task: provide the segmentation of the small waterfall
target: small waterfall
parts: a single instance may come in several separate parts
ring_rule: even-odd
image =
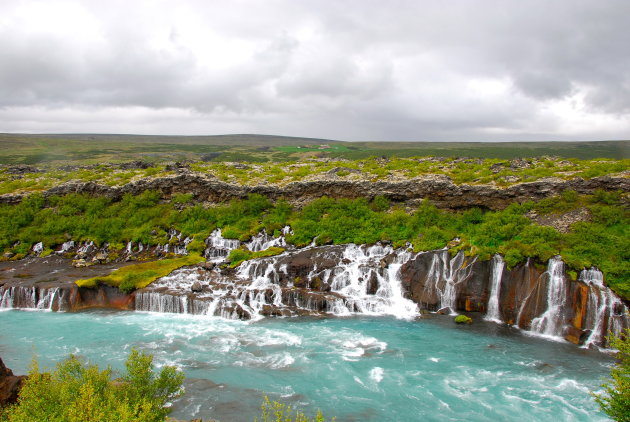
[[[501,283],[505,264],[503,258],[497,253],[492,260],[492,274],[490,284],[490,290],[486,316],[484,319],[495,322],[502,323],[499,307],[499,302]]]
[[[265,250],[271,247],[286,247],[286,242],[284,236],[275,237],[269,236],[265,230],[263,230],[255,236],[253,236],[249,242],[245,243],[245,245],[250,251],[255,252]]]
[[[220,261],[226,258],[231,250],[238,248],[240,245],[240,241],[233,239],[226,239],[222,237],[221,229],[215,229],[205,241],[207,246],[206,250],[204,252],[204,256],[208,259],[214,261]]]
[[[592,346],[603,347],[607,344],[606,338],[610,332],[617,334],[621,333],[624,328],[630,326],[630,318],[627,317],[628,310],[621,300],[608,288],[604,285],[602,272],[595,268],[591,268],[580,273],[579,279],[587,285],[589,289],[589,293],[587,305],[587,313],[584,328],[591,331],[583,346],[588,347]]]
[[[174,254],[181,255],[187,255],[188,253],[187,247],[190,242],[192,242],[193,239],[189,237],[186,237],[183,242],[183,244],[179,244],[174,246],[173,251]]]
[[[43,251],[44,249],[43,244],[42,242],[38,242],[33,246],[32,251],[35,255],[40,255]]]
[[[59,254],[63,254],[68,252],[75,247],[75,242],[72,240],[71,240],[63,243],[60,249],[55,253]]]
[[[564,264],[560,257],[553,257],[549,262],[547,272],[547,309],[543,314],[531,321],[531,326],[530,331],[541,335],[550,337],[561,338],[563,334],[564,324],[564,308],[567,298],[567,283],[564,274]]]
[[[58,287],[51,288],[20,286],[0,287],[0,308],[5,309],[19,308],[24,309],[46,310],[50,311],[57,310],[62,310],[63,306],[63,300],[61,292]]]
[[[465,266],[465,255],[460,251],[456,256],[449,260],[449,254],[447,250],[443,250],[433,254],[430,268],[427,277],[424,288],[425,297],[430,297],[435,294],[439,301],[438,309],[448,309],[450,314],[455,315],[457,295],[457,285],[466,281],[470,276],[472,272],[472,262]]]
[[[90,242],[84,243],[85,244],[79,246],[77,250],[77,256],[84,256],[90,254],[96,250],[96,248],[93,242],[89,241]]]

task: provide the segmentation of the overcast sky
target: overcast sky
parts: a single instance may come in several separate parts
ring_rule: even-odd
[[[167,134],[203,134],[256,133],[352,140],[478,141],[489,140],[585,140],[630,139],[630,0],[494,1],[273,0],[247,1],[176,0],[40,1],[1,0],[0,5],[0,132],[65,132]]]

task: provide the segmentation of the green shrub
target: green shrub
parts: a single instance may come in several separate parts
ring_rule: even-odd
[[[318,410],[314,418],[308,418],[304,413],[285,404],[274,401],[270,401],[268,397],[265,395],[261,408],[261,413],[260,418],[254,418],[254,422],[327,422],[322,413],[322,412]],[[331,421],[333,422],[337,419],[332,417]]]
[[[81,360],[74,356],[58,364],[53,372],[41,372],[35,360],[20,393],[18,403],[2,410],[0,420],[11,422],[29,422],[52,421],[77,422],[89,421],[110,422],[163,422],[170,411],[166,406],[168,402],[182,393],[183,374],[179,372],[173,367],[165,366],[158,375],[154,371],[152,356],[141,353],[133,349],[126,362],[126,372],[119,378],[114,379],[114,372],[109,368],[101,370],[95,365],[84,364]]]
[[[621,338],[613,336],[610,339],[610,346],[620,351],[616,356],[617,360],[616,364],[612,367],[609,381],[602,385],[605,392],[601,394],[593,394],[601,409],[612,419],[619,422],[630,422],[630,329],[626,329]]]

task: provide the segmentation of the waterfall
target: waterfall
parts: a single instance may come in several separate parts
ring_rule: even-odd
[[[241,264],[233,276],[224,276],[216,271],[205,273],[190,268],[178,270],[166,277],[161,278],[136,294],[136,309],[147,311],[206,314],[235,318],[259,319],[268,315],[297,315],[305,313],[331,313],[335,315],[366,314],[381,315],[385,314],[403,318],[412,318],[418,315],[417,304],[405,298],[400,277],[400,267],[413,256],[411,252],[392,249],[381,245],[367,246],[347,245],[341,253],[335,252],[336,267],[318,271],[315,262],[304,284],[310,284],[313,290],[294,287],[288,275],[286,263],[281,263],[289,254],[247,261]],[[330,292],[318,291],[323,282],[330,285]],[[178,301],[177,296],[187,296],[188,306]],[[322,254],[329,257],[329,247],[321,247]]]
[[[567,297],[567,285],[564,273],[564,264],[560,257],[555,257],[549,260],[547,272],[547,309],[543,314],[531,321],[531,326],[530,331],[545,336],[557,338],[561,338],[563,334],[564,322],[564,317],[563,310]]]
[[[32,251],[35,255],[40,255],[43,251],[44,249],[43,244],[42,242],[38,242],[33,246]]]
[[[457,295],[457,285],[466,281],[470,276],[472,272],[472,262],[464,267],[465,259],[464,255],[461,251],[453,258],[449,260],[449,254],[447,250],[443,250],[433,254],[431,263],[424,287],[424,293],[425,297],[430,297],[436,295],[438,299],[438,309],[448,309],[450,314],[455,315]]]
[[[62,254],[66,253],[69,251],[75,246],[75,242],[71,240],[63,243],[59,251],[58,251],[55,253]]]
[[[204,252],[204,256],[208,259],[214,261],[220,261],[227,257],[230,251],[239,247],[241,241],[233,239],[225,239],[222,235],[221,229],[215,229],[206,240],[207,249]]]
[[[595,346],[602,347],[607,345],[606,337],[611,333],[619,334],[625,327],[630,326],[630,319],[627,315],[628,309],[623,303],[609,288],[604,285],[602,272],[595,268],[591,268],[580,273],[579,279],[589,287],[586,320],[584,326],[585,330],[590,330],[590,334],[584,343],[584,347]]]
[[[255,252],[265,250],[271,247],[286,247],[286,242],[284,236],[275,237],[269,236],[265,230],[252,237],[249,242],[245,243],[245,245],[250,251]]]
[[[5,309],[18,308],[27,309],[48,310],[46,311],[62,310],[63,306],[63,300],[62,295],[58,287],[49,288],[29,286],[12,286],[0,288],[0,308]]]
[[[486,316],[484,319],[502,324],[501,313],[500,315],[499,304],[500,292],[502,277],[505,264],[503,258],[497,253],[492,260],[492,274],[490,282],[490,290]]]

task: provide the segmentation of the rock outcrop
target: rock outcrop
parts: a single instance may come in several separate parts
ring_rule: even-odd
[[[11,370],[7,368],[0,358],[0,408],[10,404],[16,403],[18,398],[19,392],[27,376],[15,376]]]
[[[522,202],[528,200],[537,200],[557,194],[565,190],[574,190],[580,194],[590,194],[599,189],[611,191],[616,190],[630,192],[630,178],[604,176],[586,180],[581,178],[566,180],[555,178],[545,178],[533,182],[519,183],[504,188],[493,185],[456,185],[445,175],[430,175],[406,180],[373,182],[368,180],[351,181],[332,178],[323,180],[294,182],[283,185],[257,185],[253,186],[232,184],[221,181],[211,175],[189,172],[184,172],[173,176],[143,179],[117,187],[112,187],[92,182],[71,181],[44,191],[45,196],[81,193],[106,196],[119,200],[126,193],[137,195],[147,190],[158,190],[164,199],[170,199],[173,195],[181,193],[191,193],[196,201],[217,203],[245,197],[253,193],[264,195],[273,199],[284,198],[298,205],[319,197],[326,196],[336,198],[372,198],[381,194],[393,201],[400,202],[429,199],[439,207],[452,209],[472,207],[480,207],[490,209],[502,209],[514,202]],[[0,196],[0,203],[19,203],[24,196],[20,194],[6,194]]]

